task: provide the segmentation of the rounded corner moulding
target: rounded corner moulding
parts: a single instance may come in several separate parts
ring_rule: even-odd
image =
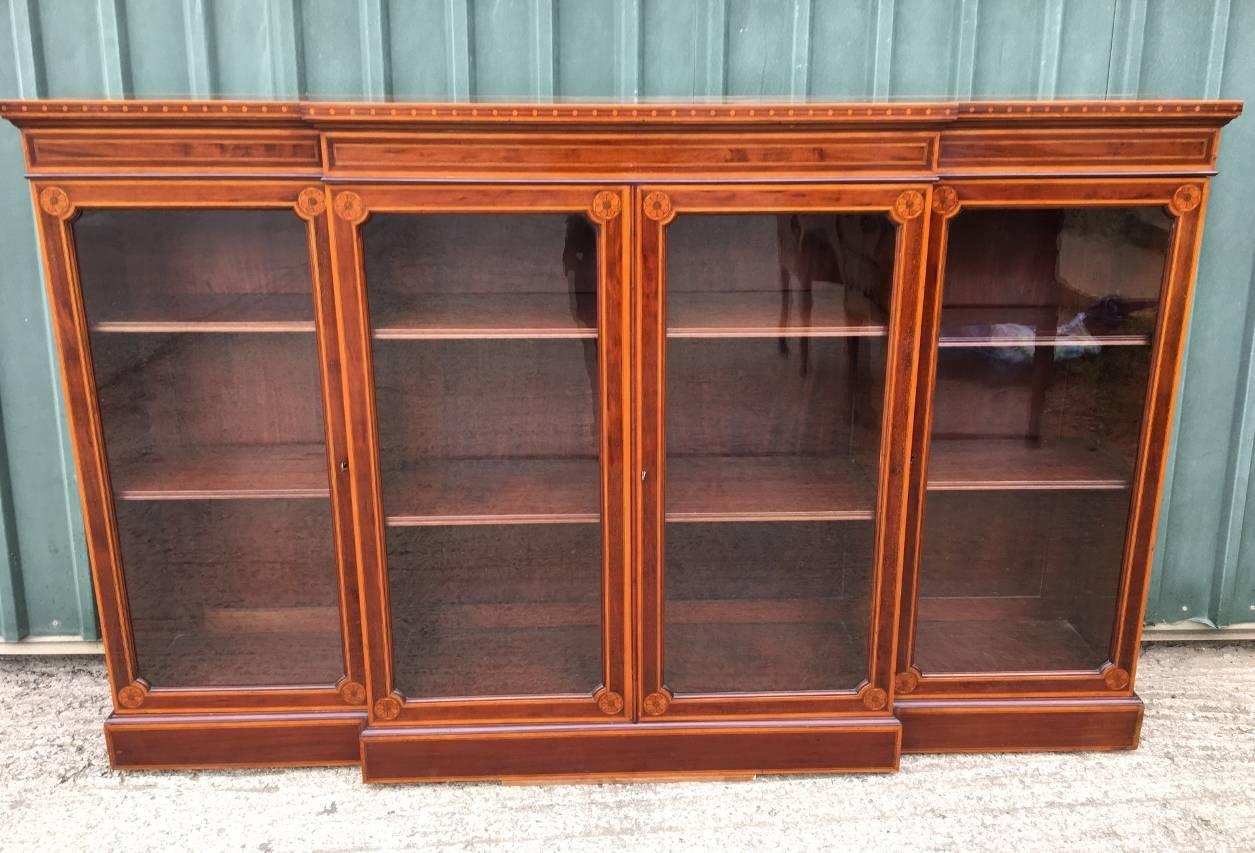
[[[932,194],[933,211],[946,219],[958,213],[960,205],[959,197],[955,188],[946,184],[940,184],[934,187]]]
[[[645,195],[642,204],[643,213],[649,219],[657,222],[661,225],[667,224],[671,219],[674,212],[672,199],[667,192],[660,190],[654,190]]]
[[[918,687],[920,680],[920,673],[913,665],[907,669],[897,673],[894,680],[895,691],[900,694],[907,694],[911,693]]]
[[[66,219],[73,210],[73,206],[66,191],[59,186],[51,185],[40,190],[38,195],[40,208],[46,213],[59,219]]]
[[[591,202],[590,213],[593,219],[600,223],[606,223],[618,217],[622,207],[621,192],[610,190],[603,190],[596,193]]]
[[[337,693],[345,704],[354,706],[365,705],[367,696],[365,687],[360,682],[345,678],[338,685]]]
[[[665,714],[674,700],[670,691],[665,687],[660,690],[652,692],[645,696],[642,701],[642,708],[645,714],[652,717],[657,717]]]
[[[323,214],[326,209],[326,192],[322,186],[303,188],[298,195],[295,207],[301,218],[312,219]]]
[[[1168,206],[1170,211],[1177,216],[1181,216],[1199,207],[1203,197],[1203,189],[1197,185],[1188,183],[1182,185],[1174,191]]]
[[[149,693],[148,686],[143,680],[136,680],[124,686],[117,691],[117,702],[123,708],[132,710],[140,708],[144,703]]]
[[[624,701],[623,696],[619,693],[602,687],[595,695],[595,701],[599,710],[603,713],[609,716],[614,716],[621,713],[624,707]]]
[[[403,707],[403,702],[398,696],[392,695],[388,695],[377,700],[373,706],[373,714],[382,720],[389,721],[395,720],[399,717]]]
[[[888,692],[882,688],[869,685],[860,693],[862,704],[869,710],[876,711],[885,709],[888,701]]]
[[[338,217],[352,224],[359,224],[366,218],[367,210],[361,198],[357,193],[350,190],[343,190],[333,194],[333,208]]]
[[[894,218],[898,221],[903,223],[908,222],[920,216],[924,209],[924,194],[917,190],[909,189],[902,192],[894,202],[892,210]]]

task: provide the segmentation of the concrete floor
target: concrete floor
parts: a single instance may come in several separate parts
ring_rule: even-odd
[[[599,850],[894,850],[1166,850],[1249,851],[1255,849],[1255,644],[1220,646],[1151,646],[1144,654],[1138,687],[1148,706],[1141,749],[1127,754],[907,756],[894,776],[788,777],[733,783],[664,783],[509,786],[492,785],[362,786],[355,769],[116,773],[107,768],[100,728],[107,707],[103,665],[95,658],[0,658],[0,851],[120,850],[379,851],[422,850]]]

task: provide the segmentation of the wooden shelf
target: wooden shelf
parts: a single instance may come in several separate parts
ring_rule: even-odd
[[[812,521],[823,520],[871,520],[874,515],[876,487],[875,476],[850,459],[843,457],[781,456],[739,457],[735,456],[672,457],[667,460],[666,521],[673,522]]]
[[[667,654],[665,668],[666,682],[682,693],[806,690],[853,690],[866,676],[865,631],[861,623],[843,621],[853,606],[861,616],[867,605],[835,599],[669,600],[666,606]],[[596,671],[595,654],[601,629],[600,608],[587,602],[522,602],[441,606],[417,614],[409,612],[393,617],[399,687],[435,683],[465,695],[564,693],[577,684],[582,670]]]
[[[162,454],[128,457],[124,454],[110,466],[118,499],[135,501],[329,497],[329,486],[326,450],[320,443],[299,444],[209,446],[167,451]]]
[[[814,288],[811,314],[805,321],[801,314],[801,292],[790,293],[790,312],[783,325],[780,317],[782,300],[780,291],[699,292],[670,291],[667,296],[667,338],[821,337],[883,337],[887,335],[887,326],[879,311],[860,294],[845,295],[845,290],[823,286]]]
[[[1095,647],[1085,639],[1073,624],[1062,619],[1024,619],[1006,620],[934,621],[921,619],[916,626],[914,662],[924,674],[968,674],[1027,672],[1094,671],[1107,659],[1108,649]]]
[[[1035,443],[1021,439],[934,439],[929,448],[928,491],[1048,490],[1121,490],[1129,487],[1132,472],[1118,454],[1109,448],[1092,449],[1078,441],[1046,441]]]
[[[688,602],[668,602],[664,667],[664,682],[680,696],[733,692],[853,691],[867,676],[866,631],[841,620],[842,610],[833,610],[826,621],[673,621],[670,614],[673,607],[683,611]]]
[[[597,338],[597,329],[576,314],[569,293],[414,294],[405,296],[375,293],[371,297],[373,337],[386,340],[467,339]],[[781,298],[779,292],[672,292],[668,297],[668,338],[819,337],[885,337],[888,329],[879,311],[858,294],[846,298],[838,291],[816,290],[809,323],[801,318],[800,294],[793,293],[790,315],[784,326],[780,322]]]
[[[220,689],[254,687],[332,687],[342,669],[342,645],[337,608],[275,608],[268,612],[243,607],[236,612],[219,608],[204,611],[204,621],[198,625],[183,619],[135,618],[134,629],[144,662],[145,676],[156,688],[207,687]]]
[[[383,470],[384,504],[388,526],[595,523],[600,520],[600,474],[596,458],[513,458],[501,459],[432,460]]]
[[[384,498],[388,526],[596,523],[600,519],[598,462],[593,459],[516,459],[432,460],[384,470]],[[869,520],[874,516],[875,482],[852,460],[826,457],[684,457],[668,461],[667,522],[698,522]]]
[[[699,625],[711,624],[816,623],[830,624],[841,616],[843,608],[851,605],[841,598],[813,598],[766,599],[760,598],[681,600],[667,600],[666,615],[668,624]],[[445,629],[458,627],[480,629],[523,629],[541,626],[600,626],[602,617],[599,605],[576,601],[512,601],[508,602],[467,604],[443,602],[424,617],[424,624]]]
[[[386,340],[510,339],[551,338],[585,339],[597,337],[597,328],[576,316],[571,295],[564,293],[511,293],[443,294],[418,293],[406,295],[371,293],[370,301],[374,338]],[[587,309],[595,306],[595,294],[587,294]]]
[[[599,624],[513,627],[499,626],[488,628],[467,624],[429,623],[419,616],[394,612],[392,623],[393,675],[395,687],[411,699],[535,695],[591,695],[600,682],[601,628]]]
[[[1084,337],[1055,335],[1024,338],[1009,336],[970,336],[964,337],[942,336],[937,344],[942,348],[979,348],[1060,347],[1069,346],[1078,347],[1093,346],[1102,347],[1125,346],[1148,346],[1151,342],[1150,335],[1122,335],[1088,336]]]
[[[1151,343],[1154,320],[1153,313],[1138,314],[1118,333],[1110,331],[1098,334],[1072,335],[1056,334],[1060,325],[1068,323],[1077,312],[1066,312],[1055,306],[1004,305],[986,306],[943,307],[939,340],[939,347],[946,348],[1041,347],[1056,346],[1146,346]],[[1005,326],[1018,325],[1034,329],[1034,334],[1026,336],[1005,334]],[[973,334],[973,328],[990,328],[990,333]],[[1047,333],[1038,334],[1035,330],[1044,325]],[[1004,326],[1002,335],[992,330]]]
[[[312,313],[312,297],[309,293],[289,294],[171,294],[155,298],[128,303],[109,303],[106,310],[93,311],[90,328],[92,332],[107,333],[167,334],[180,333],[312,333],[316,329]]]

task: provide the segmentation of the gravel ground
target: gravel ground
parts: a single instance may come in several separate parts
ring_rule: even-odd
[[[0,851],[225,850],[275,851],[526,850],[809,850],[1168,850],[1249,851],[1255,848],[1255,655],[1254,645],[1152,645],[1143,656],[1138,689],[1148,705],[1141,749],[1131,753],[905,756],[896,776],[768,777],[748,782],[660,783],[506,786],[492,785],[363,786],[354,768],[296,770],[115,773],[107,767],[100,725],[107,711],[104,665],[93,658],[0,658]]]

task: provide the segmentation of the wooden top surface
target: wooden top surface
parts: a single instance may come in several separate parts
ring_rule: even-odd
[[[36,124],[95,125],[194,124],[308,126],[355,124],[437,125],[442,123],[505,125],[584,125],[625,129],[665,126],[730,125],[840,126],[893,123],[942,126],[952,124],[1170,124],[1223,125],[1242,113],[1242,102],[1213,100],[1116,100],[865,102],[826,103],[737,101],[677,103],[550,103],[468,102],[464,103],[201,101],[153,100],[19,100],[0,103],[0,116],[20,126]]]

